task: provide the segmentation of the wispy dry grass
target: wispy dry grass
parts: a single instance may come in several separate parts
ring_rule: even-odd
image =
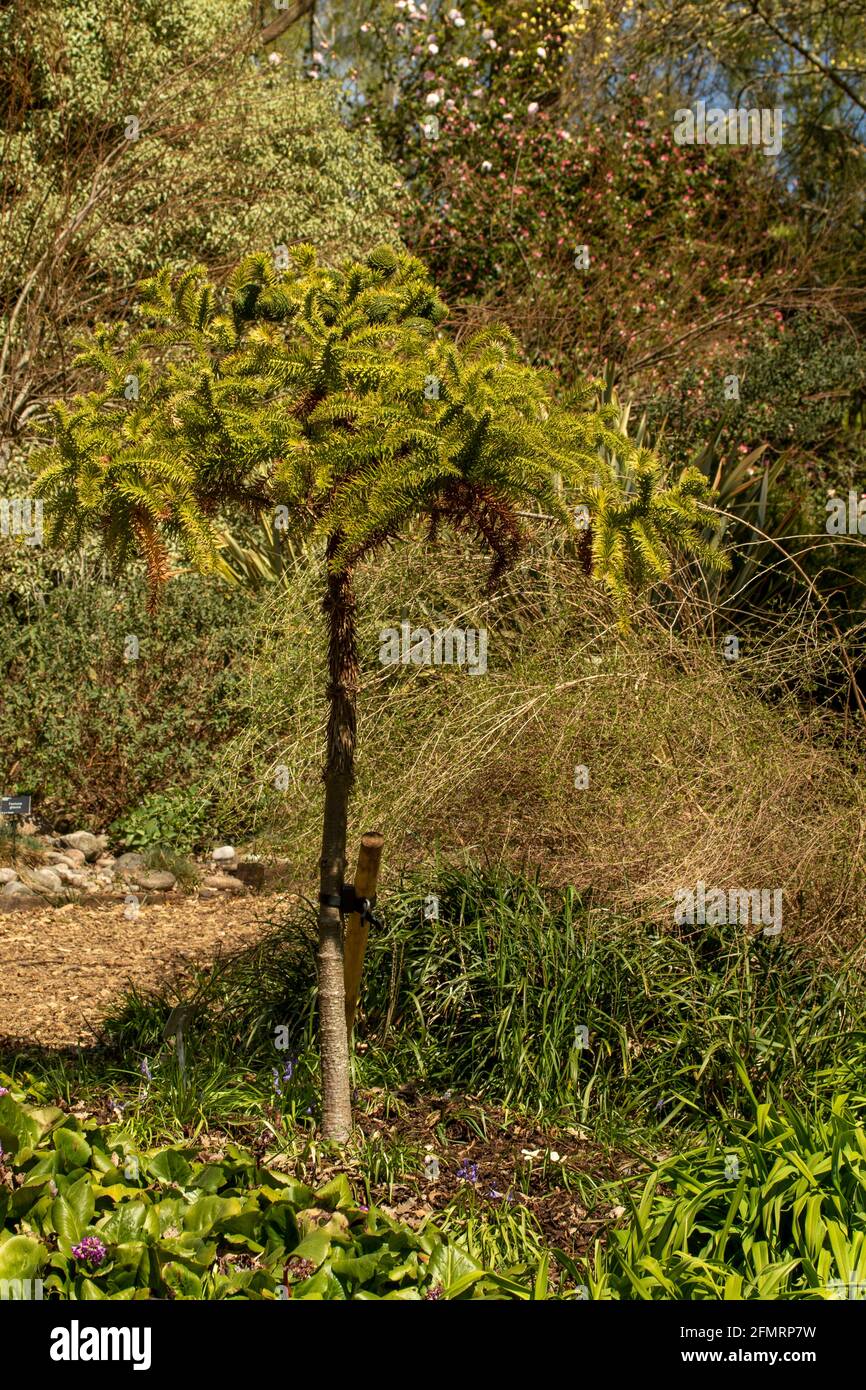
[[[865,745],[858,710],[829,712],[811,697],[844,671],[837,640],[808,601],[756,632],[742,632],[739,660],[726,662],[721,649],[730,629],[684,575],[674,587],[669,619],[646,609],[625,633],[605,602],[568,560],[541,545],[526,557],[503,591],[484,597],[484,566],[454,539],[431,548],[419,536],[396,548],[384,564],[358,578],[361,630],[360,750],[352,832],[377,827],[386,834],[385,881],[434,856],[536,867],[546,883],[593,889],[594,899],[672,924],[674,892],[703,880],[708,887],[783,889],[784,928],[831,952],[863,948],[866,794],[858,775]],[[258,662],[249,677],[249,721],[236,735],[218,771],[221,804],[239,809],[256,798],[256,846],[291,853],[301,878],[312,878],[317,863],[324,726],[322,646],[315,578],[309,566],[273,596]],[[408,618],[414,626],[436,627],[438,616],[460,626],[486,626],[489,636],[487,675],[446,668],[379,665],[379,630]],[[289,789],[280,793],[272,783],[279,766],[288,769]],[[590,771],[586,790],[574,787],[578,764]]]

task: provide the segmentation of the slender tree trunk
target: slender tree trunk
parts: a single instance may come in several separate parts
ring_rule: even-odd
[[[319,887],[323,898],[338,898],[343,887],[346,865],[348,804],[354,779],[358,672],[354,590],[350,571],[331,572],[330,565],[340,537],[334,536],[328,541],[326,592],[323,607],[328,623],[329,654],[328,717],[324,815]],[[322,1079],[322,1137],[342,1143],[349,1137],[352,1125],[348,1041],[346,1026],[341,912],[336,905],[321,900],[319,910],[318,983],[320,1050]]]

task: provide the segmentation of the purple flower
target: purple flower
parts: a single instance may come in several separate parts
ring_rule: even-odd
[[[442,1299],[443,1295],[443,1289],[441,1284],[439,1284],[430,1289],[425,1296],[426,1301],[437,1301]]]
[[[461,1164],[456,1176],[473,1184],[477,1183],[478,1177],[477,1164],[464,1159]]]
[[[290,1082],[293,1076],[295,1060],[290,1058],[286,1060],[283,1071],[281,1076],[277,1067],[272,1068],[274,1080],[274,1089],[276,1094],[280,1096],[283,1094],[282,1089],[282,1084]]]
[[[72,1254],[75,1259],[89,1264],[92,1268],[96,1268],[103,1263],[107,1253],[106,1248],[96,1236],[85,1236],[78,1245],[72,1247]]]
[[[148,1081],[152,1081],[152,1072],[146,1056],[142,1061],[139,1068],[141,1075],[145,1077]]]
[[[0,1097],[9,1093],[9,1089],[0,1085]]]

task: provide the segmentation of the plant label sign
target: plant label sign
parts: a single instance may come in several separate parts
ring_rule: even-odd
[[[5,815],[29,816],[31,811],[31,795],[25,795],[0,797],[0,814]]]

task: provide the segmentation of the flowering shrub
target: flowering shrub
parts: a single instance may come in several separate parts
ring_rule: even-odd
[[[474,325],[501,317],[509,322],[531,358],[567,371],[595,371],[608,359],[634,369],[663,347],[669,353],[681,337],[693,352],[695,326],[726,318],[725,346],[737,343],[738,325],[725,317],[785,284],[794,253],[793,206],[758,150],[676,144],[670,95],[648,90],[635,73],[610,72],[607,84],[597,70],[592,91],[575,90],[572,7],[550,3],[519,16],[473,4],[441,13],[413,0],[396,0],[392,16],[385,5],[366,39],[378,48],[380,83],[364,67],[363,123],[375,123],[387,150],[404,172],[412,196],[403,207],[403,235],[409,246],[429,263],[449,305]]]

